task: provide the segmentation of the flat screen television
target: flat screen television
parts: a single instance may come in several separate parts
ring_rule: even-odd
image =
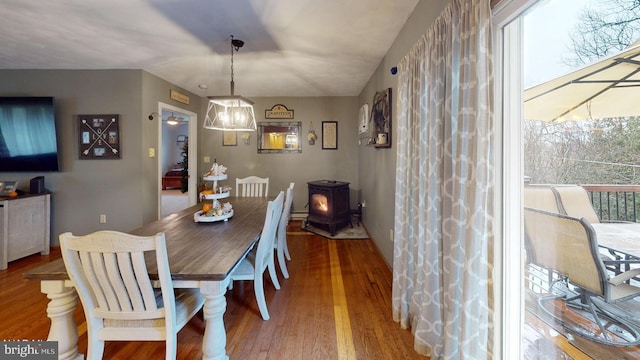
[[[59,170],[57,144],[57,137],[55,119],[55,102],[53,97],[0,97],[0,172],[50,172]]]

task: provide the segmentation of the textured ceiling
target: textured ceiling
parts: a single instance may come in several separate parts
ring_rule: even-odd
[[[351,96],[358,95],[379,64],[415,6],[418,0],[94,0],[56,0],[52,1],[2,0],[0,4],[0,69],[143,69],[201,96],[229,94],[231,73],[230,34],[246,43],[234,55],[235,94],[247,96]],[[204,91],[198,85],[207,85]]]

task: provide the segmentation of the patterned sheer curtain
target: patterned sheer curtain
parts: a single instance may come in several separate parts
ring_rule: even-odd
[[[491,42],[491,21],[488,1],[466,0],[452,0],[433,25],[398,65],[398,113],[394,259],[393,264],[393,317],[404,328],[411,328],[414,335],[416,351],[435,359],[489,359],[493,357],[492,306],[493,182],[493,80]]]

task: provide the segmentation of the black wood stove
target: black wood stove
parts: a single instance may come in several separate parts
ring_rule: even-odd
[[[351,224],[350,217],[350,196],[349,183],[332,180],[321,180],[317,181],[308,182],[308,186],[309,200],[308,204],[309,208],[309,215],[306,222],[327,227],[332,237],[336,234],[336,230],[345,225]]]

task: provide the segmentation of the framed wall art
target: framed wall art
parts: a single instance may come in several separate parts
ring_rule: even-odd
[[[392,119],[391,108],[392,110],[391,95],[391,87],[382,91],[379,91],[375,93],[370,111],[369,121],[370,123],[369,127],[370,137],[369,144],[378,148],[387,148],[391,147],[391,131],[392,127],[391,123]]]
[[[337,150],[338,146],[338,123],[335,121],[322,121],[322,149]]]
[[[107,115],[78,115],[78,137],[79,159],[83,160],[90,159],[118,159],[122,156],[120,150],[121,136],[119,130],[119,115],[115,114],[109,114]]]
[[[223,131],[223,146],[237,146],[237,135],[235,131]]]

